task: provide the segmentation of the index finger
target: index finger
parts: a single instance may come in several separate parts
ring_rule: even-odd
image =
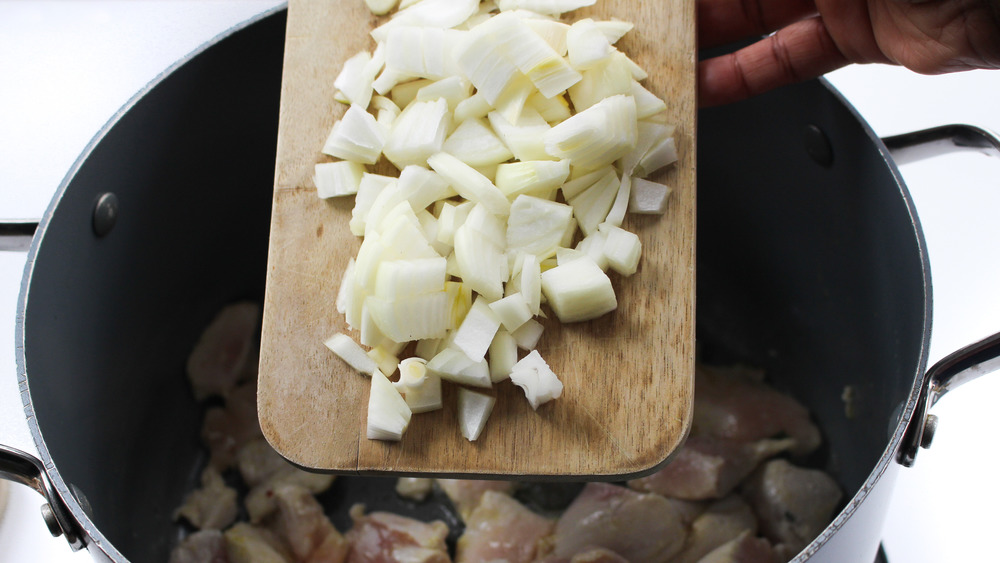
[[[755,36],[760,36],[775,31],[795,22],[818,13],[814,0],[697,0],[698,34],[699,48],[708,48]]]

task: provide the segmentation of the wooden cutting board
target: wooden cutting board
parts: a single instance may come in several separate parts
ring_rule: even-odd
[[[661,465],[686,436],[690,424],[694,375],[696,46],[694,0],[599,0],[596,6],[565,15],[565,20],[621,18],[636,24],[617,46],[650,72],[643,85],[667,101],[669,121],[677,125],[678,163],[652,178],[673,187],[665,216],[628,216],[623,227],[638,234],[644,247],[638,273],[626,279],[611,273],[620,308],[594,321],[561,326],[550,312],[538,349],[564,384],[564,395],[533,412],[520,389],[508,381],[494,386],[497,403],[482,435],[473,443],[462,437],[456,420],[456,390],[446,383],[444,410],[414,415],[401,443],[366,439],[366,415],[370,381],[347,366],[322,344],[336,332],[350,333],[334,304],[346,262],[356,254],[361,241],[348,228],[354,198],[318,199],[312,177],[315,163],[333,160],[319,152],[333,124],[347,109],[335,100],[333,82],[345,60],[360,51],[374,48],[369,31],[387,19],[373,16],[361,0],[291,0],[289,6],[259,375],[258,407],[263,434],[282,456],[307,469],[338,472],[570,478],[634,475]]]

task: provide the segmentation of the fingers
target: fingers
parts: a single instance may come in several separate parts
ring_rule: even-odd
[[[736,52],[700,62],[698,81],[700,107],[706,107],[733,102],[785,85],[815,77],[844,66],[849,62],[837,47],[819,15],[794,23],[763,39]]]
[[[817,13],[814,0],[698,0],[697,7],[699,47],[708,48],[755,36],[761,36]]]

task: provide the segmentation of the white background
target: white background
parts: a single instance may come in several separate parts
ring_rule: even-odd
[[[0,219],[40,218],[58,184],[92,136],[137,91],[175,61],[231,25],[277,4],[274,0],[230,1],[195,0],[84,2],[0,1]],[[994,412],[1000,397],[1000,374],[983,378],[945,397],[933,411],[942,419],[933,448],[919,453],[916,468],[903,470],[883,537],[891,563],[996,560],[996,507],[1000,506],[1000,489],[994,476],[1000,459],[991,439],[1000,427]],[[904,166],[902,172],[914,196],[926,235],[932,264],[935,298],[931,361],[1000,329],[1000,220],[1000,159],[966,153]],[[967,122],[1000,131],[1000,72],[979,71],[939,77],[919,76],[900,69],[874,65],[837,70],[830,77],[881,137],[944,123]],[[71,553],[63,540],[50,538],[38,513],[41,497],[24,487],[12,485],[6,509],[0,505],[0,562],[67,562],[88,560],[88,555]],[[32,450],[18,405],[13,354],[14,317],[24,254],[0,252],[0,443]]]

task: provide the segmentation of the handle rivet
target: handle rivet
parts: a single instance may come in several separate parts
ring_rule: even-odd
[[[63,531],[54,512],[49,504],[45,502],[40,508],[43,519],[49,531],[53,537],[58,537],[62,535]]]
[[[802,138],[805,150],[810,157],[818,164],[824,167],[828,168],[832,166],[834,159],[833,149],[828,137],[821,128],[811,123],[804,128]]]
[[[93,230],[98,237],[102,237],[108,234],[112,230],[116,223],[119,213],[119,201],[116,195],[110,192],[105,192],[98,196],[94,208],[92,222]]]

